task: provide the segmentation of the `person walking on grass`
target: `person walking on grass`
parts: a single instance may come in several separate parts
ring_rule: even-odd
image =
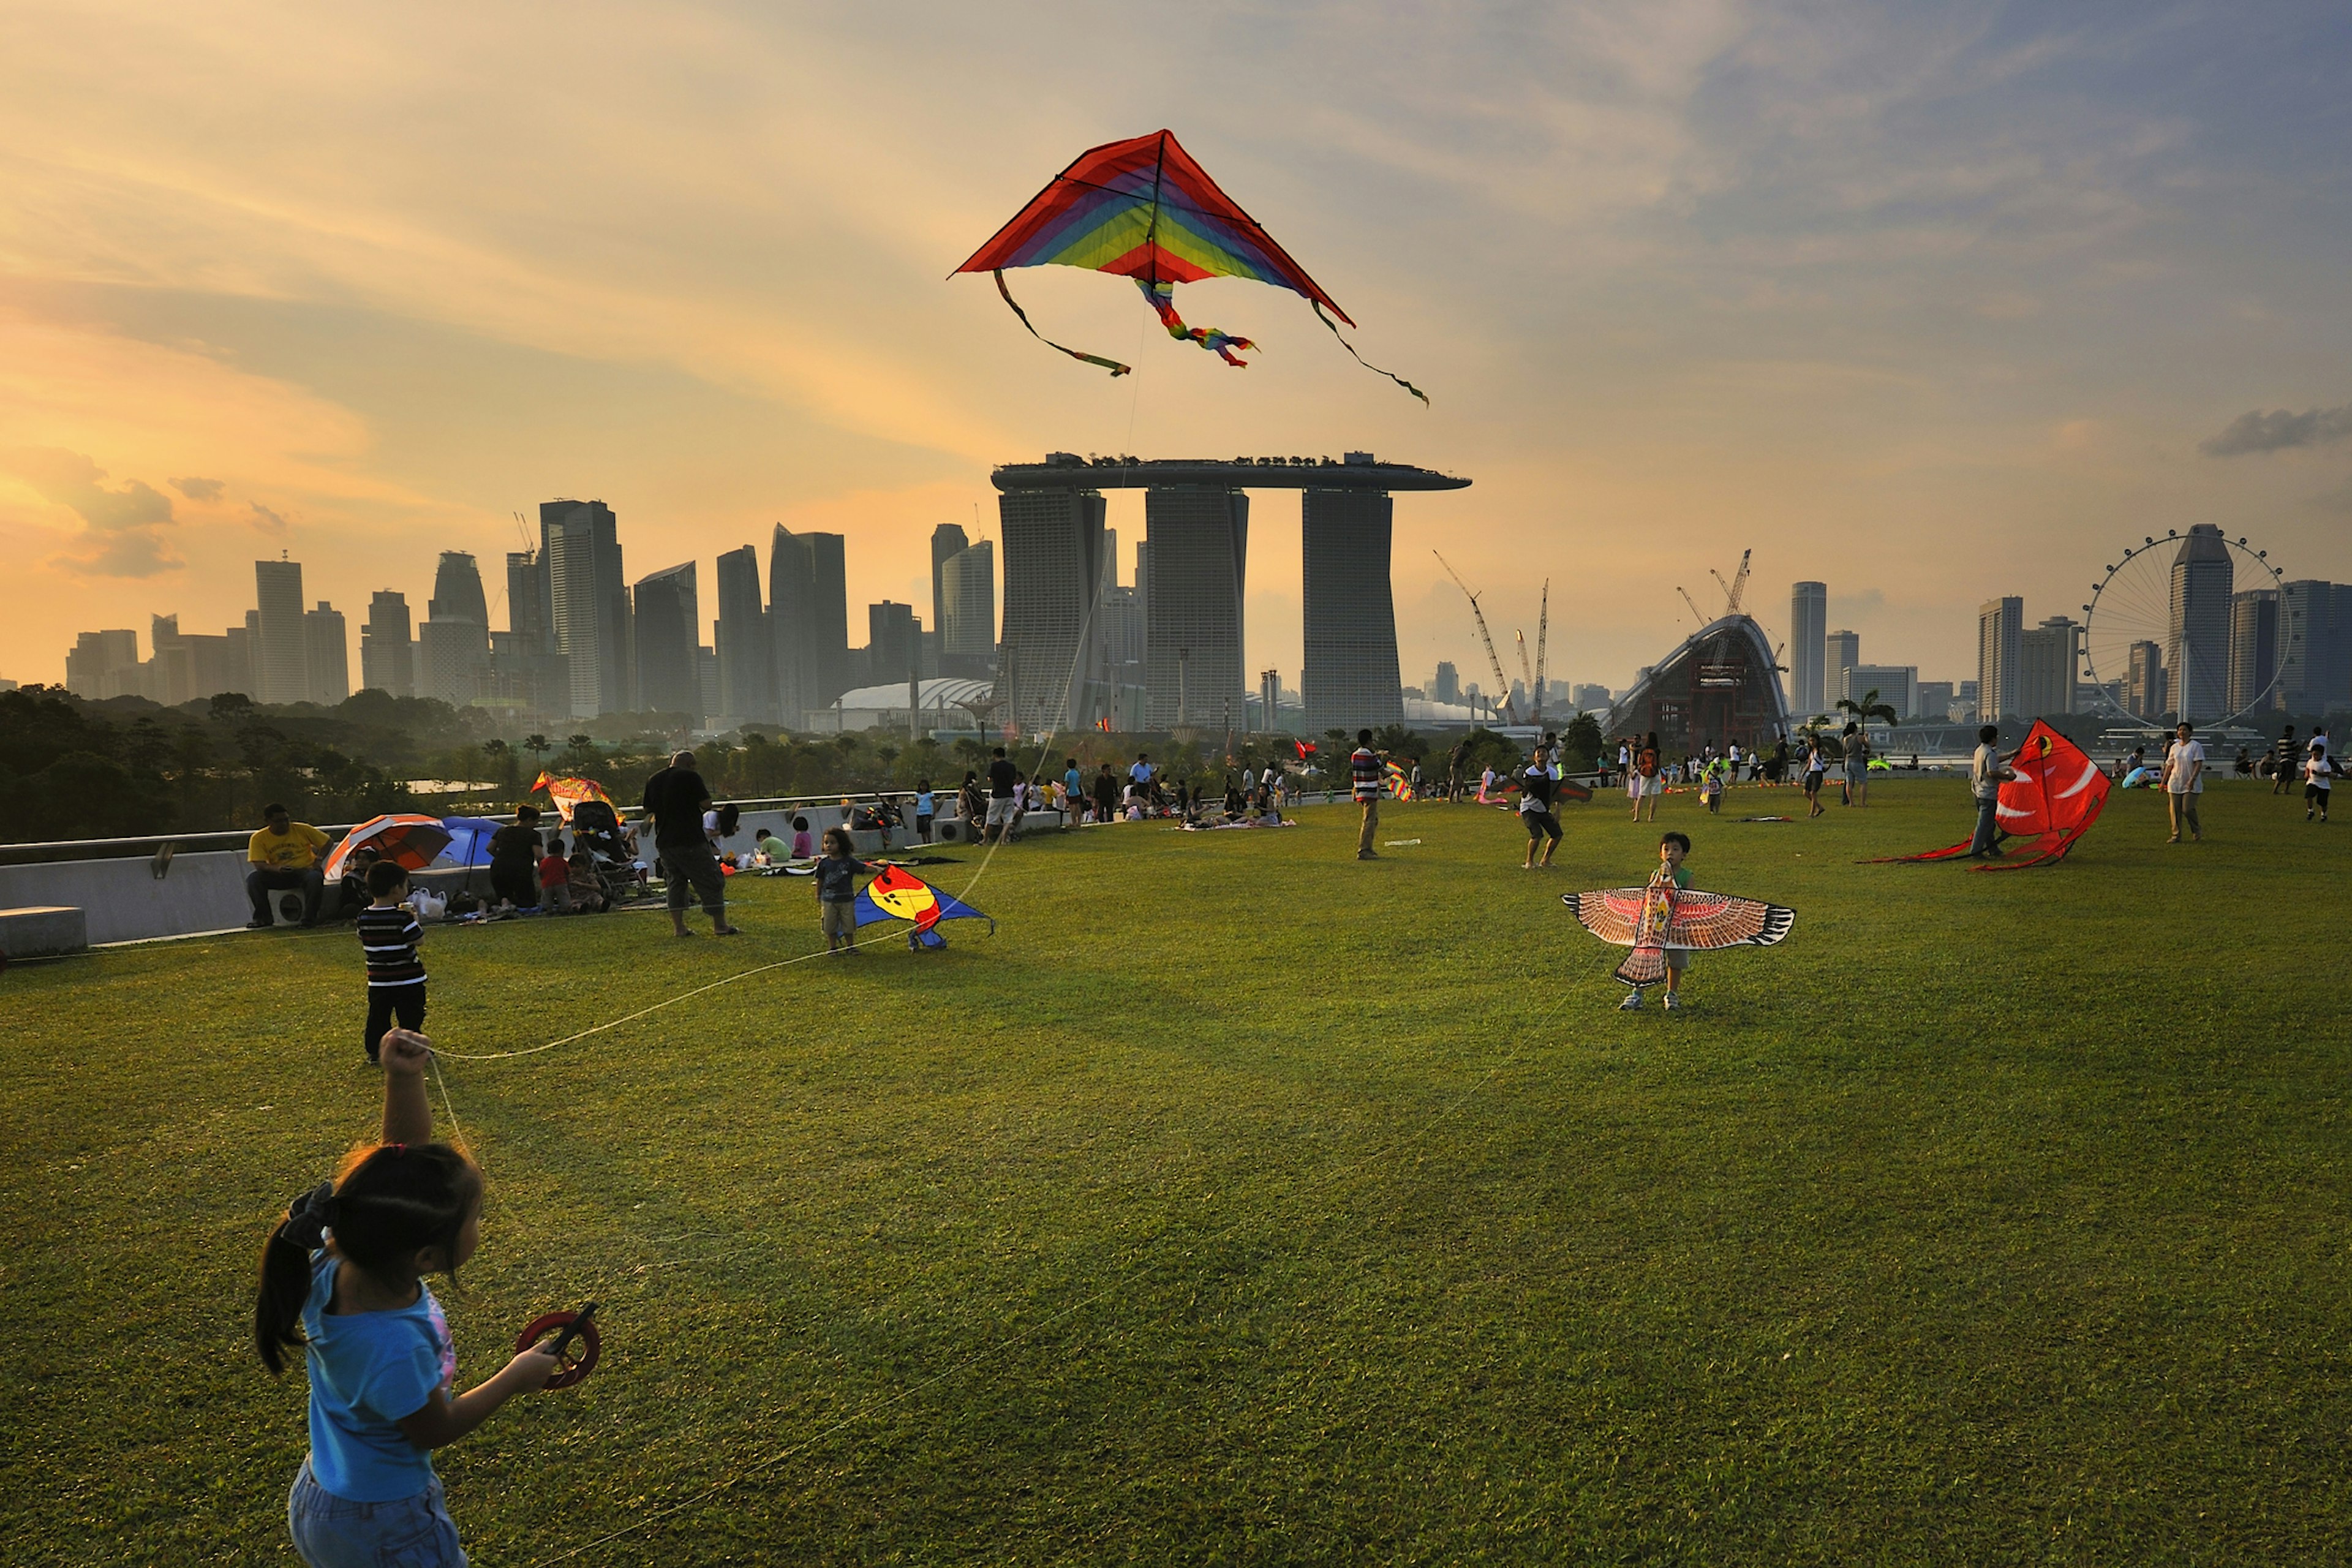
[[[1663,836],[1660,844],[1660,869],[1652,876],[1652,888],[1664,881],[1678,891],[1689,889],[1689,875],[1683,865],[1691,849],[1691,839],[1682,832],[1670,830]],[[1678,994],[1679,984],[1689,964],[1689,949],[1666,947],[1664,951],[1665,967],[1665,989],[1662,1003],[1665,1010],[1676,1010],[1682,1005]],[[1620,1004],[1620,1010],[1637,1011],[1642,1007],[1642,990],[1635,986]]]
[[[1654,731],[1641,738],[1633,747],[1632,763],[1628,774],[1628,788],[1634,800],[1633,820],[1638,823],[1646,820],[1654,821],[1658,803],[1666,787],[1657,734]]]
[[[1558,775],[1557,764],[1548,763],[1539,752],[1524,771],[1518,811],[1529,837],[1522,869],[1549,868],[1563,835],[1553,806],[1554,787]],[[1538,861],[1538,846],[1542,846]]]
[[[2193,726],[2185,720],[2177,726],[2176,738],[2167,752],[2163,772],[2169,810],[2170,834],[2167,843],[2179,844],[2184,824],[2193,842],[2202,842],[2199,808],[2207,761],[2203,746],[2194,739]]]
[[[1867,788],[1867,767],[1871,750],[1866,735],[1858,722],[1849,721],[1843,731],[1844,804],[1858,807],[1866,806]]]
[[[254,1350],[274,1377],[298,1349],[307,1363],[309,1448],[287,1498],[287,1521],[298,1556],[319,1568],[363,1563],[464,1564],[466,1558],[431,1455],[476,1429],[512,1397],[542,1389],[561,1368],[551,1341],[542,1339],[515,1352],[499,1373],[460,1394],[456,1384],[457,1360],[445,1314],[424,1276],[456,1273],[473,1255],[479,1238],[483,1173],[462,1149],[436,1140],[424,1075],[432,1053],[428,1038],[404,1029],[386,1033],[381,1052],[385,1079],[380,1141],[346,1155],[337,1174],[292,1202],[266,1240],[251,1320]]]
[[[675,752],[668,766],[654,774],[646,784],[642,807],[654,818],[656,852],[666,880],[667,904],[677,937],[689,937],[686,915],[689,889],[699,894],[702,906],[710,918],[714,935],[728,936],[740,933],[726,918],[724,879],[705,832],[704,814],[711,808],[710,793],[697,767],[692,752]]]
[[[1010,842],[1017,824],[1019,813],[1018,791],[1020,781],[1018,767],[1008,758],[1004,746],[993,748],[992,759],[988,767],[989,797],[983,839],[1000,845]]]
[[[2315,726],[2309,741],[2305,766],[2305,780],[2306,822],[2313,821],[2315,809],[2317,822],[2324,824],[2327,821],[2332,779],[2338,769],[2331,754],[2325,725]]]
[[[381,1042],[396,1019],[400,1027],[413,1032],[423,1028],[426,1005],[426,974],[418,952],[424,934],[412,909],[406,903],[410,884],[408,873],[394,862],[380,860],[369,868],[366,889],[372,901],[357,917],[357,930],[366,970],[368,1007],[362,1043],[369,1064],[379,1064]]]
[[[2302,771],[2306,750],[2297,743],[2295,727],[2290,724],[2285,726],[2274,748],[2272,761],[2274,795],[2288,793],[2297,773]],[[2324,735],[2325,728],[2323,724],[2314,733]]]
[[[1825,812],[1820,798],[1826,768],[1826,762],[1820,738],[1816,735],[1809,739],[1804,761],[1803,787],[1809,804],[1808,817],[1818,817]]]
[[[2016,777],[1998,751],[1998,727],[1988,723],[1979,729],[1979,744],[1972,756],[1970,771],[1971,790],[1977,811],[1976,826],[1969,854],[1969,858],[1999,858],[1998,792],[2000,784]]]
[[[1381,788],[1381,763],[1372,746],[1373,735],[1370,728],[1359,731],[1358,744],[1350,758],[1351,794],[1361,811],[1357,859],[1368,860],[1379,858],[1374,847]]]

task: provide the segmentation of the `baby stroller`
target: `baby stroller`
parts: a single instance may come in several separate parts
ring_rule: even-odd
[[[577,847],[586,849],[600,889],[610,903],[617,905],[647,895],[635,859],[633,845],[614,806],[601,800],[585,800],[576,804],[569,826]]]

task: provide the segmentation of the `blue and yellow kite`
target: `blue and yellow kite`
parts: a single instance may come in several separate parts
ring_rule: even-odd
[[[988,921],[992,935],[996,926],[993,919],[926,883],[900,867],[887,866],[859,891],[855,906],[856,924],[861,926],[885,920],[903,920],[913,923],[907,934],[910,950],[943,948],[948,944],[935,928],[943,920],[968,918]]]

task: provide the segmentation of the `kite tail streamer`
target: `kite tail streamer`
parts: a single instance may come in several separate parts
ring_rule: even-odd
[[[1139,278],[1137,284],[1172,338],[1195,342],[1206,350],[1215,353],[1229,364],[1245,369],[1248,363],[1235,356],[1234,349],[1256,350],[1254,341],[1225,333],[1220,329],[1189,328],[1173,307],[1173,284],[1154,284]]]
[[[1430,406],[1430,399],[1426,394],[1403,378],[1365,361],[1339,331],[1339,328],[1325,312],[1321,302],[1309,300],[1316,314],[1356,361],[1365,368],[1388,378],[1423,402],[1425,407]]]
[[[1001,294],[1025,328],[1041,342],[1076,360],[1105,368],[1115,377],[1130,374],[1131,367],[1112,360],[1083,353],[1043,338],[1010,292],[1001,268],[992,273]]]

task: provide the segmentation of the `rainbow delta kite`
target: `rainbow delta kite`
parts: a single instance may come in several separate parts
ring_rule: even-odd
[[[855,923],[858,926],[892,919],[913,922],[907,934],[909,949],[943,949],[948,944],[934,928],[943,920],[968,918],[987,921],[992,935],[996,923],[991,917],[939,890],[901,868],[888,865],[859,891],[855,905]]]
[[[1638,990],[1665,978],[1667,950],[1712,951],[1740,945],[1769,946],[1781,942],[1794,926],[1794,910],[1740,897],[1675,888],[1670,873],[1662,868],[1645,887],[1567,894],[1561,899],[1584,926],[1601,940],[1633,949],[1613,976]]]
[[[1317,316],[1360,364],[1392,380],[1427,405],[1428,396],[1410,383],[1361,359],[1330,318],[1357,325],[1250,216],[1226,195],[1166,130],[1087,150],[1057,176],[955,272],[990,272],[1007,304],[1034,337],[1075,359],[1105,368],[1116,378],[1132,367],[1044,339],[1009,291],[1005,269],[1049,264],[1069,266],[1132,278],[1173,339],[1192,342],[1238,368],[1247,365],[1234,351],[1255,349],[1253,341],[1215,329],[1189,328],[1174,308],[1173,286],[1223,275],[1286,288],[1308,300]]]
[[[1998,786],[1997,819],[2000,839],[2029,838],[2016,850],[2004,849],[1997,862],[1971,868],[1985,871],[2019,869],[2055,864],[2063,859],[2100,816],[2109,793],[2110,781],[2077,746],[2037,719],[2011,766],[2017,777]],[[1884,858],[1862,863],[1917,863],[1966,857],[1973,840],[1906,857]]]

